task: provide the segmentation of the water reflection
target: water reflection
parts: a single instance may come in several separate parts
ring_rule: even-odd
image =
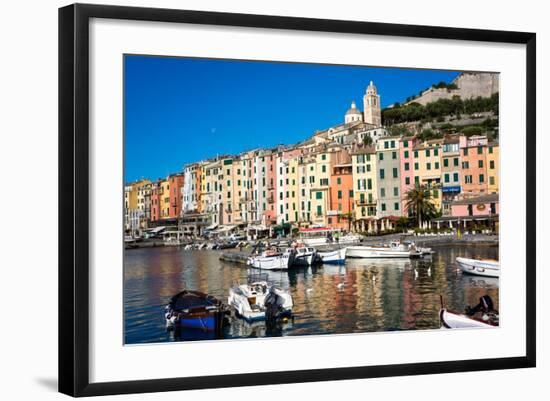
[[[485,246],[451,247],[433,247],[436,252],[431,258],[420,260],[396,259],[350,259],[343,266],[330,265],[292,270],[287,272],[267,272],[270,281],[290,291],[294,299],[293,319],[267,327],[264,321],[251,324],[235,318],[223,333],[223,338],[252,338],[256,337],[359,332],[439,328],[438,310],[440,306],[439,295],[443,295],[449,308],[462,311],[466,305],[476,305],[481,295],[490,294],[498,310],[499,279],[463,275],[457,268],[454,261],[459,256],[478,258],[498,258],[498,248]],[[170,297],[185,288],[198,290],[215,296],[226,302],[229,286],[246,280],[248,270],[238,265],[219,262],[219,251],[197,250],[184,251],[176,247],[129,250],[125,252],[124,287],[125,339],[126,344],[206,339],[203,333],[166,331],[162,312]]]

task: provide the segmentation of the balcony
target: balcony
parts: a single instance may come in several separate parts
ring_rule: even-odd
[[[369,206],[376,205],[376,201],[374,200],[369,201],[368,199],[358,199],[360,200],[356,200],[355,202],[357,206]]]

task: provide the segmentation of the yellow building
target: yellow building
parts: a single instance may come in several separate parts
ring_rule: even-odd
[[[202,183],[201,200],[203,213],[209,214],[210,223],[218,225],[221,224],[220,207],[222,196],[220,185],[221,180],[219,178],[221,168],[221,164],[220,160],[216,159],[207,161],[203,166],[202,179]]]
[[[147,222],[150,217],[151,181],[144,179],[127,184],[124,189],[124,193],[125,229],[134,232],[146,228]]]
[[[169,182],[166,178],[160,182],[161,191],[160,189],[160,217],[161,219],[170,217],[170,187]]]
[[[374,227],[372,223],[377,214],[377,196],[378,192],[377,185],[377,161],[375,148],[371,147],[367,147],[354,151],[351,156],[352,162],[353,187],[355,207],[355,226],[357,231],[372,231]]]
[[[317,225],[322,225],[324,226],[328,224],[328,218],[327,213],[330,208],[330,187],[331,161],[330,152],[326,149],[322,149],[313,156],[312,161],[315,162],[310,165],[314,167],[310,188],[311,193],[310,198],[311,198],[312,222]]]
[[[299,200],[298,157],[293,157],[287,160],[285,171],[286,174],[285,181],[286,188],[285,195],[286,200],[285,205],[285,222],[295,223],[299,222],[300,210]]]
[[[437,139],[418,144],[413,149],[413,161],[414,183],[426,187],[430,190],[434,205],[438,211],[441,210],[442,204],[441,178],[442,156],[442,139]]]
[[[486,158],[487,162],[488,188],[488,193],[491,194],[499,193],[500,166],[499,161],[500,160],[499,153],[499,143],[488,143]]]

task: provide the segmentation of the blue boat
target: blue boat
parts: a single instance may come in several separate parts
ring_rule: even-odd
[[[199,330],[207,332],[221,333],[225,315],[227,312],[227,308],[221,301],[214,297],[197,291],[184,290],[171,298],[170,302],[165,309],[165,314],[166,324],[168,328],[183,328]]]

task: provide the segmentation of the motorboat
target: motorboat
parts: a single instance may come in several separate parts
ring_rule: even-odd
[[[435,253],[430,247],[421,247],[417,245],[413,242],[406,241],[402,243],[409,246],[409,249],[413,249],[413,248],[421,254],[422,256],[431,255]]]
[[[291,266],[311,266],[315,262],[317,257],[317,253],[316,249],[312,247],[302,246],[296,246],[288,249],[285,253],[290,255],[294,253],[294,257]]]
[[[249,266],[260,269],[273,270],[284,270],[288,269],[294,259],[294,255],[288,252],[282,253],[276,250],[272,249],[268,249],[258,255],[249,257],[247,263]]]
[[[267,276],[259,275],[250,276],[247,283],[233,286],[229,291],[228,304],[234,308],[237,316],[241,317],[248,321],[269,320],[287,317],[291,316],[293,305],[293,301],[289,292],[268,283]]]
[[[375,246],[367,245],[347,246],[346,257],[351,258],[403,258],[420,257],[422,254],[412,245],[402,243],[398,241],[393,241],[386,245]]]
[[[444,305],[442,296],[441,299],[441,307],[439,313],[440,322],[442,328],[451,329],[476,328],[486,328],[497,327],[499,324],[499,317],[498,312],[494,309],[492,300],[487,294],[479,298],[479,304],[473,307],[466,307],[465,312],[461,313],[447,310]]]
[[[198,329],[204,331],[221,332],[227,308],[221,301],[214,297],[197,291],[184,290],[172,297],[169,303],[165,308],[165,318],[167,328],[179,328]]]
[[[491,277],[499,277],[500,271],[500,265],[498,261],[490,260],[481,260],[465,258],[461,257],[457,257],[456,261],[459,267],[464,273],[482,276]]]
[[[347,248],[341,248],[336,250],[318,251],[317,254],[322,264],[345,264],[346,252]]]

